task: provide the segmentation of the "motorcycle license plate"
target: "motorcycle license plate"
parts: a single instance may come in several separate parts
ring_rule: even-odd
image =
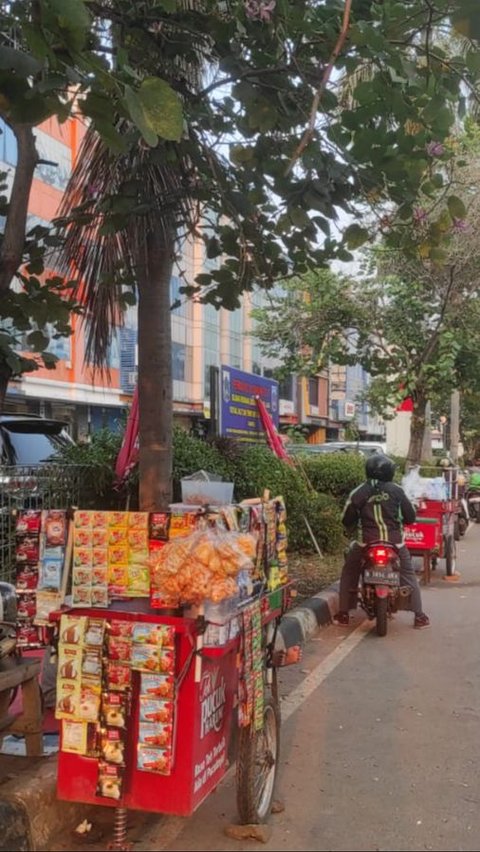
[[[375,583],[387,585],[399,585],[399,573],[394,571],[386,572],[373,569],[366,569],[364,573],[364,581],[367,583]]]

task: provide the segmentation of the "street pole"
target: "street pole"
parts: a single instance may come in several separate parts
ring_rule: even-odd
[[[459,430],[460,408],[460,395],[458,390],[453,390],[451,397],[450,430],[450,454],[453,462],[457,465],[458,459],[459,441],[460,437]]]

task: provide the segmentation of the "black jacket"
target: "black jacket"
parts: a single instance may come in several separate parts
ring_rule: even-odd
[[[347,529],[355,527],[360,527],[360,542],[365,543],[381,540],[397,544],[403,544],[403,525],[413,523],[416,516],[415,509],[402,488],[393,482],[386,483],[368,480],[351,493],[345,507],[342,520],[344,525]]]

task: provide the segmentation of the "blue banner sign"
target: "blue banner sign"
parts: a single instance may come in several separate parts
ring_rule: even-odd
[[[227,437],[243,442],[265,442],[265,434],[260,419],[256,402],[257,396],[262,400],[274,424],[278,429],[279,415],[279,405],[278,382],[222,365],[220,372],[221,387],[220,392],[221,403],[220,410],[220,434]]]

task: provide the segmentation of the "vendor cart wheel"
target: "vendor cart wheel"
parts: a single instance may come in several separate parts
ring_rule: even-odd
[[[376,632],[379,637],[383,637],[386,636],[388,627],[388,598],[377,598],[375,606],[376,622]]]
[[[263,715],[263,729],[255,732],[252,725],[241,729],[237,761],[237,806],[241,824],[258,824],[265,821],[271,810],[279,758],[280,738],[280,720],[277,702],[270,697],[265,699]]]
[[[456,548],[454,538],[452,534],[446,538],[445,545],[446,574],[446,575],[451,576],[455,574],[456,568]]]

